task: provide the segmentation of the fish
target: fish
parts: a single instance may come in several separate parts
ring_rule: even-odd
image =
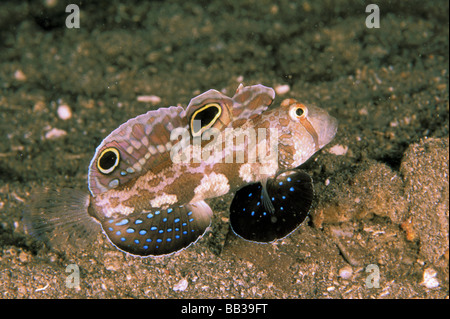
[[[206,200],[230,193],[235,194],[230,207],[230,227],[242,239],[257,242],[271,242],[285,237],[297,229],[308,216],[314,193],[312,178],[298,167],[331,141],[337,132],[338,121],[322,108],[301,103],[294,99],[284,99],[279,106],[270,107],[275,98],[275,90],[262,85],[245,86],[241,84],[231,98],[213,88],[193,98],[186,107],[172,106],[150,111],[129,120],[110,133],[97,147],[88,169],[88,192],[65,188],[40,192],[33,197],[24,217],[25,225],[30,234],[54,246],[67,242],[69,237],[84,242],[92,240],[93,224],[98,225],[112,244],[122,252],[141,257],[169,255],[186,248],[201,238],[211,224],[213,212]]]

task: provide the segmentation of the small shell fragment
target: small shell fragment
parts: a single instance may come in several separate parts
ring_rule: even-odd
[[[432,288],[436,288],[440,286],[438,279],[436,278],[437,274],[436,270],[433,270],[435,269],[429,267],[424,270],[423,277],[423,281],[420,283],[422,284],[427,288],[431,289]]]
[[[27,76],[25,74],[22,70],[19,69],[15,71],[14,76],[16,80],[23,82],[27,80]]]
[[[157,104],[161,102],[161,98],[159,96],[153,95],[142,95],[137,97],[137,101],[140,102],[148,103]]]
[[[50,140],[58,139],[59,138],[63,137],[67,135],[67,132],[63,130],[56,128],[52,128],[52,129],[45,133],[45,139]]]
[[[281,95],[288,93],[290,90],[290,86],[286,84],[284,85],[277,85],[275,88],[275,90],[276,94]]]
[[[329,149],[329,153],[336,155],[345,155],[348,151],[348,146],[344,146],[339,144],[337,144],[335,145]]]
[[[351,279],[351,278],[353,274],[353,270],[351,266],[349,265],[347,265],[339,269],[339,276],[343,279],[347,280]]]
[[[63,104],[63,105],[58,106],[57,113],[59,118],[63,120],[67,120],[71,118],[72,117],[72,113],[71,108],[67,105]]]
[[[174,285],[173,290],[176,291],[184,291],[186,290],[188,286],[188,282],[185,278],[181,279],[178,283]]]

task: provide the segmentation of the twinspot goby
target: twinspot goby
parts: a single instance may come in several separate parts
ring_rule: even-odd
[[[95,221],[101,224],[104,233],[117,248],[133,255],[146,256],[167,255],[185,248],[200,238],[210,224],[213,212],[205,200],[235,192],[230,208],[230,225],[236,234],[245,239],[258,242],[269,242],[285,237],[296,229],[306,218],[312,202],[313,186],[311,177],[297,168],[333,139],[337,130],[337,120],[322,109],[311,105],[307,106],[293,99],[286,99],[277,107],[268,108],[276,96],[273,89],[262,85],[246,86],[240,85],[232,99],[215,90],[210,90],[192,99],[186,108],[173,106],[147,112],[127,121],[108,135],[97,148],[89,167],[88,176],[89,193],[66,188],[39,193],[32,201],[25,215],[25,224],[31,234],[54,243],[71,236],[88,238],[89,228],[83,228]]]

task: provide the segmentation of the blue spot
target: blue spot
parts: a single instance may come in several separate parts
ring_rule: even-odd
[[[257,202],[257,206],[261,205],[260,204],[260,202]]]
[[[169,242],[173,239],[170,238],[167,238],[166,241]]]
[[[158,231],[160,234],[164,232],[164,230],[160,230]]]
[[[289,176],[287,179],[288,182],[291,182],[291,178]]]
[[[178,239],[181,237],[178,235],[176,235],[175,238]]]
[[[162,239],[157,239],[156,241],[159,243],[163,242],[162,241]]]
[[[266,216],[268,214],[265,212],[263,212],[263,215]]]
[[[148,239],[147,237],[146,242],[151,242],[153,240],[149,238]]]
[[[194,228],[193,230],[192,228],[191,232],[195,232]]]
[[[180,229],[179,228],[175,228],[175,231],[179,231]]]
[[[118,235],[121,235],[121,233],[122,232],[118,231],[117,230],[116,235],[120,236]]]
[[[159,210],[155,212],[155,215],[159,215],[160,213],[160,211]]]
[[[167,213],[170,213],[174,210],[172,208],[168,208],[167,211]]]
[[[163,218],[163,222],[167,222],[167,218]]]
[[[157,230],[157,228],[158,227],[154,226],[149,229],[153,231]]]
[[[286,196],[282,196],[282,199],[286,199]]]
[[[122,171],[120,173],[122,176],[126,176],[128,174],[124,171]]]
[[[148,232],[145,230],[140,230],[139,233],[140,235],[144,235]]]
[[[192,211],[189,211],[187,215],[190,216],[192,215]]]
[[[254,216],[255,215],[255,211],[252,211],[251,214],[251,216]]]
[[[290,191],[293,192],[294,190],[293,186],[292,188],[291,186]]]
[[[247,210],[245,209],[247,208],[243,208],[243,211]]]
[[[182,223],[182,226],[187,226],[187,223]]]
[[[173,229],[169,228],[168,227],[167,232],[171,232],[172,230]]]
[[[186,235],[187,233],[187,231],[183,231],[183,234]]]
[[[127,239],[123,237],[122,236],[121,241],[125,241]]]
[[[144,249],[148,249],[148,246],[146,245],[143,246]]]
[[[141,224],[143,221],[141,219],[137,219],[135,222],[135,224]]]
[[[279,182],[279,185],[282,186],[283,184],[283,182]]]
[[[248,197],[251,197],[252,195],[252,193],[249,193]]]
[[[152,218],[154,215],[151,213],[150,212],[147,216],[147,218]]]
[[[136,231],[132,228],[129,228],[125,231],[128,233],[133,233]]]
[[[271,200],[274,201],[275,201],[275,198],[273,196]]]
[[[113,228],[111,227],[108,228],[109,231],[113,231]]]
[[[112,219],[107,222],[112,223],[115,221]]]
[[[174,220],[174,223],[178,223],[180,220],[181,219],[177,218]]]
[[[188,220],[190,221],[188,222],[191,222],[195,220],[192,218]]]
[[[133,241],[137,244],[139,244],[139,240],[137,239],[136,239]]]
[[[115,225],[117,226],[121,226],[126,225],[129,221],[128,219],[124,219],[121,221],[116,223]]]
[[[280,210],[284,210],[284,208],[282,207],[280,207]]]

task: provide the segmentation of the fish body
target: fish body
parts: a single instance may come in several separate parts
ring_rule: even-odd
[[[312,180],[308,175],[296,169],[317,151],[331,141],[337,131],[337,121],[325,111],[317,107],[304,105],[293,99],[284,100],[279,107],[268,109],[275,96],[273,89],[260,85],[245,87],[241,85],[232,99],[215,90],[210,90],[192,99],[186,109],[179,107],[160,108],[129,120],[108,135],[97,148],[89,167],[88,182],[90,193],[70,208],[87,213],[100,223],[108,238],[120,249],[129,253],[142,256],[170,254],[186,247],[200,238],[210,223],[212,211],[205,200],[233,192],[237,192],[230,208],[230,220],[233,230],[243,238],[260,242],[269,242],[285,236],[297,228],[306,217],[310,207],[313,193]],[[46,210],[55,211],[56,206],[43,197],[35,204],[31,215],[43,217]]]

